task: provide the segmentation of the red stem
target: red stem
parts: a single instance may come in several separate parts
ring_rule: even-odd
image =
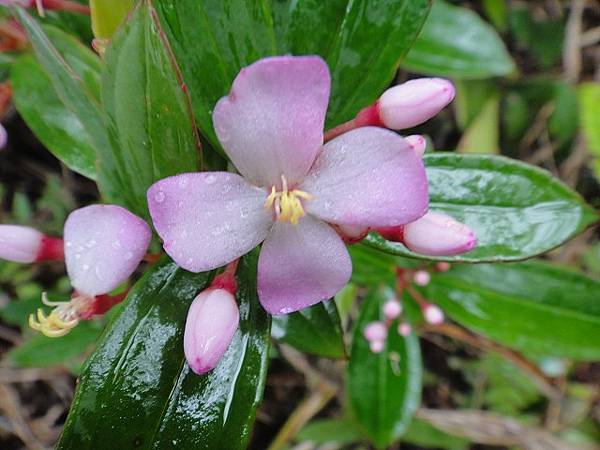
[[[64,260],[64,244],[62,239],[48,236],[43,236],[38,254],[36,258],[36,262],[47,261],[51,261]]]

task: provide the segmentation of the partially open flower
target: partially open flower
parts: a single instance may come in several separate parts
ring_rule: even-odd
[[[192,370],[198,374],[206,373],[215,367],[227,349],[238,327],[239,321],[239,313],[238,306],[232,293],[224,289],[209,288],[200,293],[191,304],[186,321],[184,336],[184,353],[187,361]]]
[[[144,221],[123,208],[113,205],[93,205],[73,211],[66,220],[64,231],[66,268],[75,292],[69,302],[51,302],[44,296],[43,303],[57,307],[46,317],[40,308],[37,313],[37,322],[32,314],[29,320],[30,326],[48,336],[55,337],[66,335],[80,320],[90,319],[95,314],[103,313],[118,300],[122,300],[122,296],[113,297],[106,295],[126,280],[135,270],[144,256],[151,238],[151,231]]]
[[[59,260],[63,259],[63,240],[47,236],[36,230],[30,227],[15,225],[0,225],[0,258],[11,261],[22,263],[30,263],[51,260]]]
[[[149,208],[155,228],[163,240],[166,252],[183,268],[195,272],[217,268],[245,254],[264,241],[258,264],[258,291],[261,304],[271,314],[289,313],[330,298],[346,284],[351,274],[351,262],[343,241],[329,224],[365,228],[403,225],[422,217],[428,206],[427,182],[423,162],[400,136],[388,130],[372,127],[356,129],[323,144],[323,128],[330,90],[330,78],[326,63],[320,57],[286,57],[264,58],[243,69],[235,79],[229,96],[222,98],[214,108],[213,120],[216,133],[227,154],[242,176],[224,172],[189,173],[164,179],[154,184],[148,191]]]

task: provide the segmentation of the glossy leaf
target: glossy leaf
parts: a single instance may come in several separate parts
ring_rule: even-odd
[[[98,160],[97,172],[100,189],[107,201],[131,206],[129,193],[124,187],[123,181],[115,166],[112,152],[109,142],[105,117],[98,101],[98,85],[92,81],[91,71],[86,77],[82,78],[79,73],[72,65],[78,59],[62,55],[43,30],[29,14],[23,8],[15,8],[16,16],[25,30],[33,48],[37,60],[50,79],[54,92],[64,105],[81,123],[89,141],[95,149]]]
[[[383,320],[381,308],[387,297],[380,293],[374,293],[366,298],[353,332],[350,360],[347,371],[347,386],[349,399],[354,415],[366,434],[378,448],[386,447],[401,436],[407,428],[419,404],[421,395],[421,380],[422,374],[420,349],[417,337],[412,333],[406,338],[401,337],[392,326],[388,335],[384,351],[376,355],[370,351],[368,342],[363,335],[363,331],[367,324],[376,320]]]
[[[546,263],[533,261],[523,263],[496,265],[478,265],[456,266],[450,272],[433,274],[432,282],[424,289],[427,296],[441,306],[449,317],[461,324],[494,340],[523,351],[552,356],[594,360],[600,358],[600,341],[593,338],[600,327],[600,282],[569,270],[556,267]]]
[[[122,311],[110,325],[100,344],[83,369],[73,404],[57,449],[104,449],[127,448],[153,449],[174,447],[184,449],[244,449],[246,445],[265,381],[269,338],[269,318],[259,305],[256,290],[257,251],[242,259],[238,272],[240,287],[237,296],[240,308],[240,327],[223,358],[214,370],[203,376],[194,375],[185,362],[182,346],[183,330],[188,307],[196,294],[208,284],[209,273],[194,274],[178,269],[174,263],[164,260],[153,267],[138,283],[128,297]]]
[[[469,79],[484,78],[507,75],[515,70],[515,66],[500,37],[495,30],[474,12],[466,8],[455,6],[443,0],[435,0],[428,19],[421,33],[402,64],[404,68],[415,72],[433,75]]]
[[[583,201],[580,196],[544,170],[513,160],[499,156],[461,155],[450,153],[425,154],[430,193],[430,206],[432,210],[447,213],[474,229],[478,237],[477,247],[469,253],[453,257],[426,258],[408,251],[403,245],[389,242],[374,234],[369,235],[364,242],[383,251],[403,256],[419,257],[427,259],[471,262],[512,261],[524,259],[543,253],[556,247],[584,230],[599,219],[596,212]]]
[[[340,320],[334,300],[328,300],[297,312],[273,317],[272,332],[272,337],[281,342],[290,345],[303,352],[331,358],[342,358],[346,357],[346,352]]]
[[[280,54],[319,54],[328,62],[332,75],[332,94],[328,119],[329,127],[351,118],[363,107],[375,100],[391,80],[399,63],[422,26],[429,9],[428,0],[386,0],[378,2],[359,0],[349,2],[345,0],[319,1],[313,0],[285,1],[217,0],[153,0],[176,57],[181,63],[183,75],[191,94],[195,115],[202,133],[215,146],[219,146],[212,125],[211,112],[217,100],[228,93],[233,80],[241,68],[263,57]]]
[[[102,101],[107,113],[114,156],[127,190],[132,197],[133,210],[141,215],[147,215],[146,192],[152,183],[162,178],[179,173],[196,171],[199,151],[191,109],[176,67],[163,38],[153,10],[145,0],[138,7],[130,19],[113,38],[105,54],[105,64],[102,79]]]
[[[124,21],[128,13],[134,6],[134,0],[90,0],[92,30],[96,38],[107,39],[111,38],[116,30]]]
[[[18,58],[11,68],[11,78],[15,106],[29,127],[49,150],[69,168],[91,179],[96,178],[96,152],[81,122],[76,115],[66,108],[54,91],[50,80],[37,61],[30,55],[26,54]]]

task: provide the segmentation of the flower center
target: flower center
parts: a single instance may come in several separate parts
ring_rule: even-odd
[[[79,322],[83,311],[89,308],[93,299],[88,297],[80,296],[75,297],[67,302],[53,302],[49,301],[45,292],[42,295],[42,302],[46,305],[55,307],[47,317],[39,307],[36,314],[37,320],[32,313],[29,318],[29,326],[33,329],[41,332],[48,337],[61,337],[69,333]]]
[[[276,219],[282,222],[289,222],[295,225],[298,223],[299,219],[306,215],[301,200],[312,200],[314,196],[304,191],[295,189],[289,191],[286,178],[282,175],[282,190],[278,191],[275,186],[272,186],[270,194],[265,202],[264,207],[268,209],[274,208]]]

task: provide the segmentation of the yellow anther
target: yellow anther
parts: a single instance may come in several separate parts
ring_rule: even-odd
[[[282,191],[277,191],[275,186],[271,187],[271,191],[264,204],[264,208],[269,209],[274,206],[276,219],[283,222],[289,222],[296,225],[300,219],[306,214],[303,207],[301,200],[312,200],[314,196],[304,191],[298,190],[288,190],[287,180],[282,175]]]
[[[46,336],[54,338],[64,336],[79,323],[79,318],[78,314],[79,308],[84,307],[88,303],[90,299],[83,297],[76,297],[68,302],[50,302],[44,292],[42,295],[42,301],[45,305],[56,306],[47,317],[44,312],[40,307],[35,314],[29,315],[28,323],[31,328],[42,333]]]

